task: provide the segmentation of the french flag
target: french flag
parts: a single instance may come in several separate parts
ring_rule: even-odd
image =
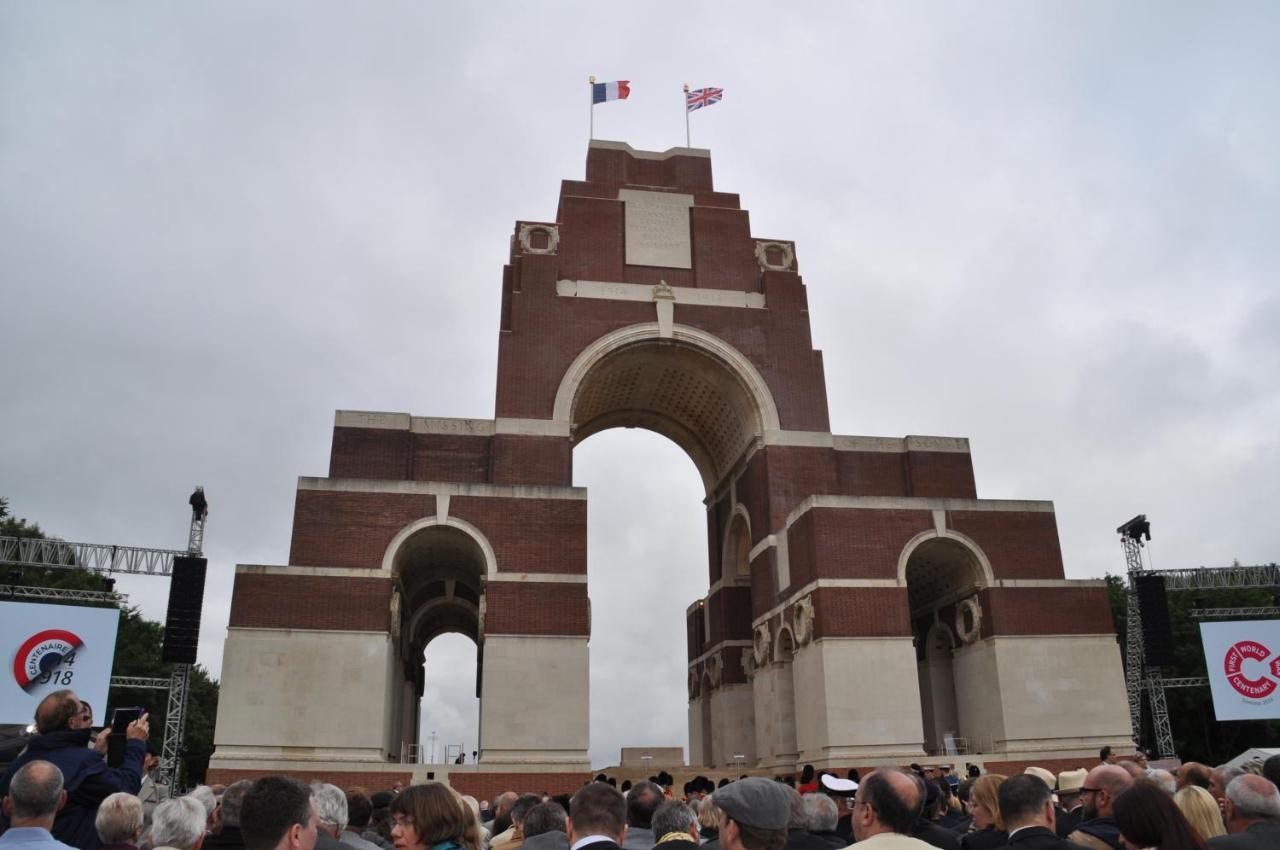
[[[621,99],[626,99],[630,93],[629,81],[615,81],[617,82],[596,83],[592,84],[592,104]]]

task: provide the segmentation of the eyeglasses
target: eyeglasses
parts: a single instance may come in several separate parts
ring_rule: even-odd
[[[415,825],[412,816],[407,816],[393,815],[391,819],[393,827],[407,828],[411,828]]]

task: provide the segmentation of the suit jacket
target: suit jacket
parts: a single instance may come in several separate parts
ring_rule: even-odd
[[[622,846],[626,850],[651,850],[656,840],[652,828],[635,827],[628,825]]]
[[[1059,837],[1066,838],[1074,831],[1081,821],[1083,816],[1083,806],[1081,805],[1069,811],[1058,809],[1056,812],[1056,832]]]
[[[561,831],[555,830],[539,834],[524,840],[523,850],[569,850],[567,834]]]
[[[922,816],[918,821],[912,832],[913,836],[941,850],[960,850],[961,843],[958,834]]]
[[[1012,850],[1082,850],[1081,846],[1058,836],[1055,831],[1043,826],[1036,826],[1018,830],[1008,838],[1008,847]]]
[[[960,838],[962,850],[996,850],[1007,846],[1007,833],[992,826],[985,829],[968,833]]]
[[[1274,850],[1280,846],[1280,821],[1272,820],[1253,824],[1243,832],[1213,837],[1206,842],[1209,850]]]
[[[825,840],[804,830],[792,828],[788,830],[783,850],[831,850],[831,845]]]

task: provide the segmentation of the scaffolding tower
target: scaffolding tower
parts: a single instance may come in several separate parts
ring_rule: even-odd
[[[1235,589],[1267,589],[1280,592],[1280,567],[1275,564],[1210,568],[1206,567],[1166,570],[1155,570],[1144,564],[1142,556],[1145,541],[1151,540],[1149,520],[1141,514],[1117,528],[1125,556],[1127,576],[1126,602],[1125,679],[1133,740],[1139,745],[1142,739],[1143,697],[1145,692],[1150,710],[1158,754],[1161,759],[1175,758],[1176,754],[1164,690],[1174,687],[1205,687],[1209,683],[1206,677],[1164,678],[1160,666],[1147,665],[1142,623],[1141,601],[1137,590],[1138,580],[1146,576],[1157,575],[1163,578],[1166,592]],[[1280,612],[1280,607],[1256,606],[1192,610],[1192,618],[1203,619],[1231,617],[1272,616]]]

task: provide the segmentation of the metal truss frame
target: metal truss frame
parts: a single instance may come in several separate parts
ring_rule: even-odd
[[[128,595],[111,591],[101,591],[9,585],[0,585],[0,598],[99,603],[104,602],[116,605],[127,604]]]
[[[50,539],[0,537],[0,563],[14,566],[86,570],[99,573],[118,573],[169,576],[172,571],[174,557],[192,553],[174,550],[72,542]]]
[[[1140,601],[1137,592],[1137,578],[1156,575],[1164,578],[1166,592],[1264,588],[1280,591],[1280,567],[1275,564],[1213,568],[1204,567],[1168,570],[1152,570],[1144,568],[1141,553],[1143,546],[1137,523],[1150,540],[1145,514],[1139,516],[1119,528],[1127,567],[1126,609],[1125,677],[1133,740],[1137,743],[1141,742],[1142,720],[1142,698],[1145,691],[1150,708],[1159,756],[1164,760],[1176,756],[1164,689],[1175,687],[1205,687],[1209,683],[1206,677],[1163,678],[1159,666],[1146,666]],[[1194,618],[1273,616],[1280,612],[1280,606],[1195,609],[1190,614]]]
[[[170,686],[169,678],[113,676],[110,681],[110,687],[117,688],[127,688],[167,690]]]

